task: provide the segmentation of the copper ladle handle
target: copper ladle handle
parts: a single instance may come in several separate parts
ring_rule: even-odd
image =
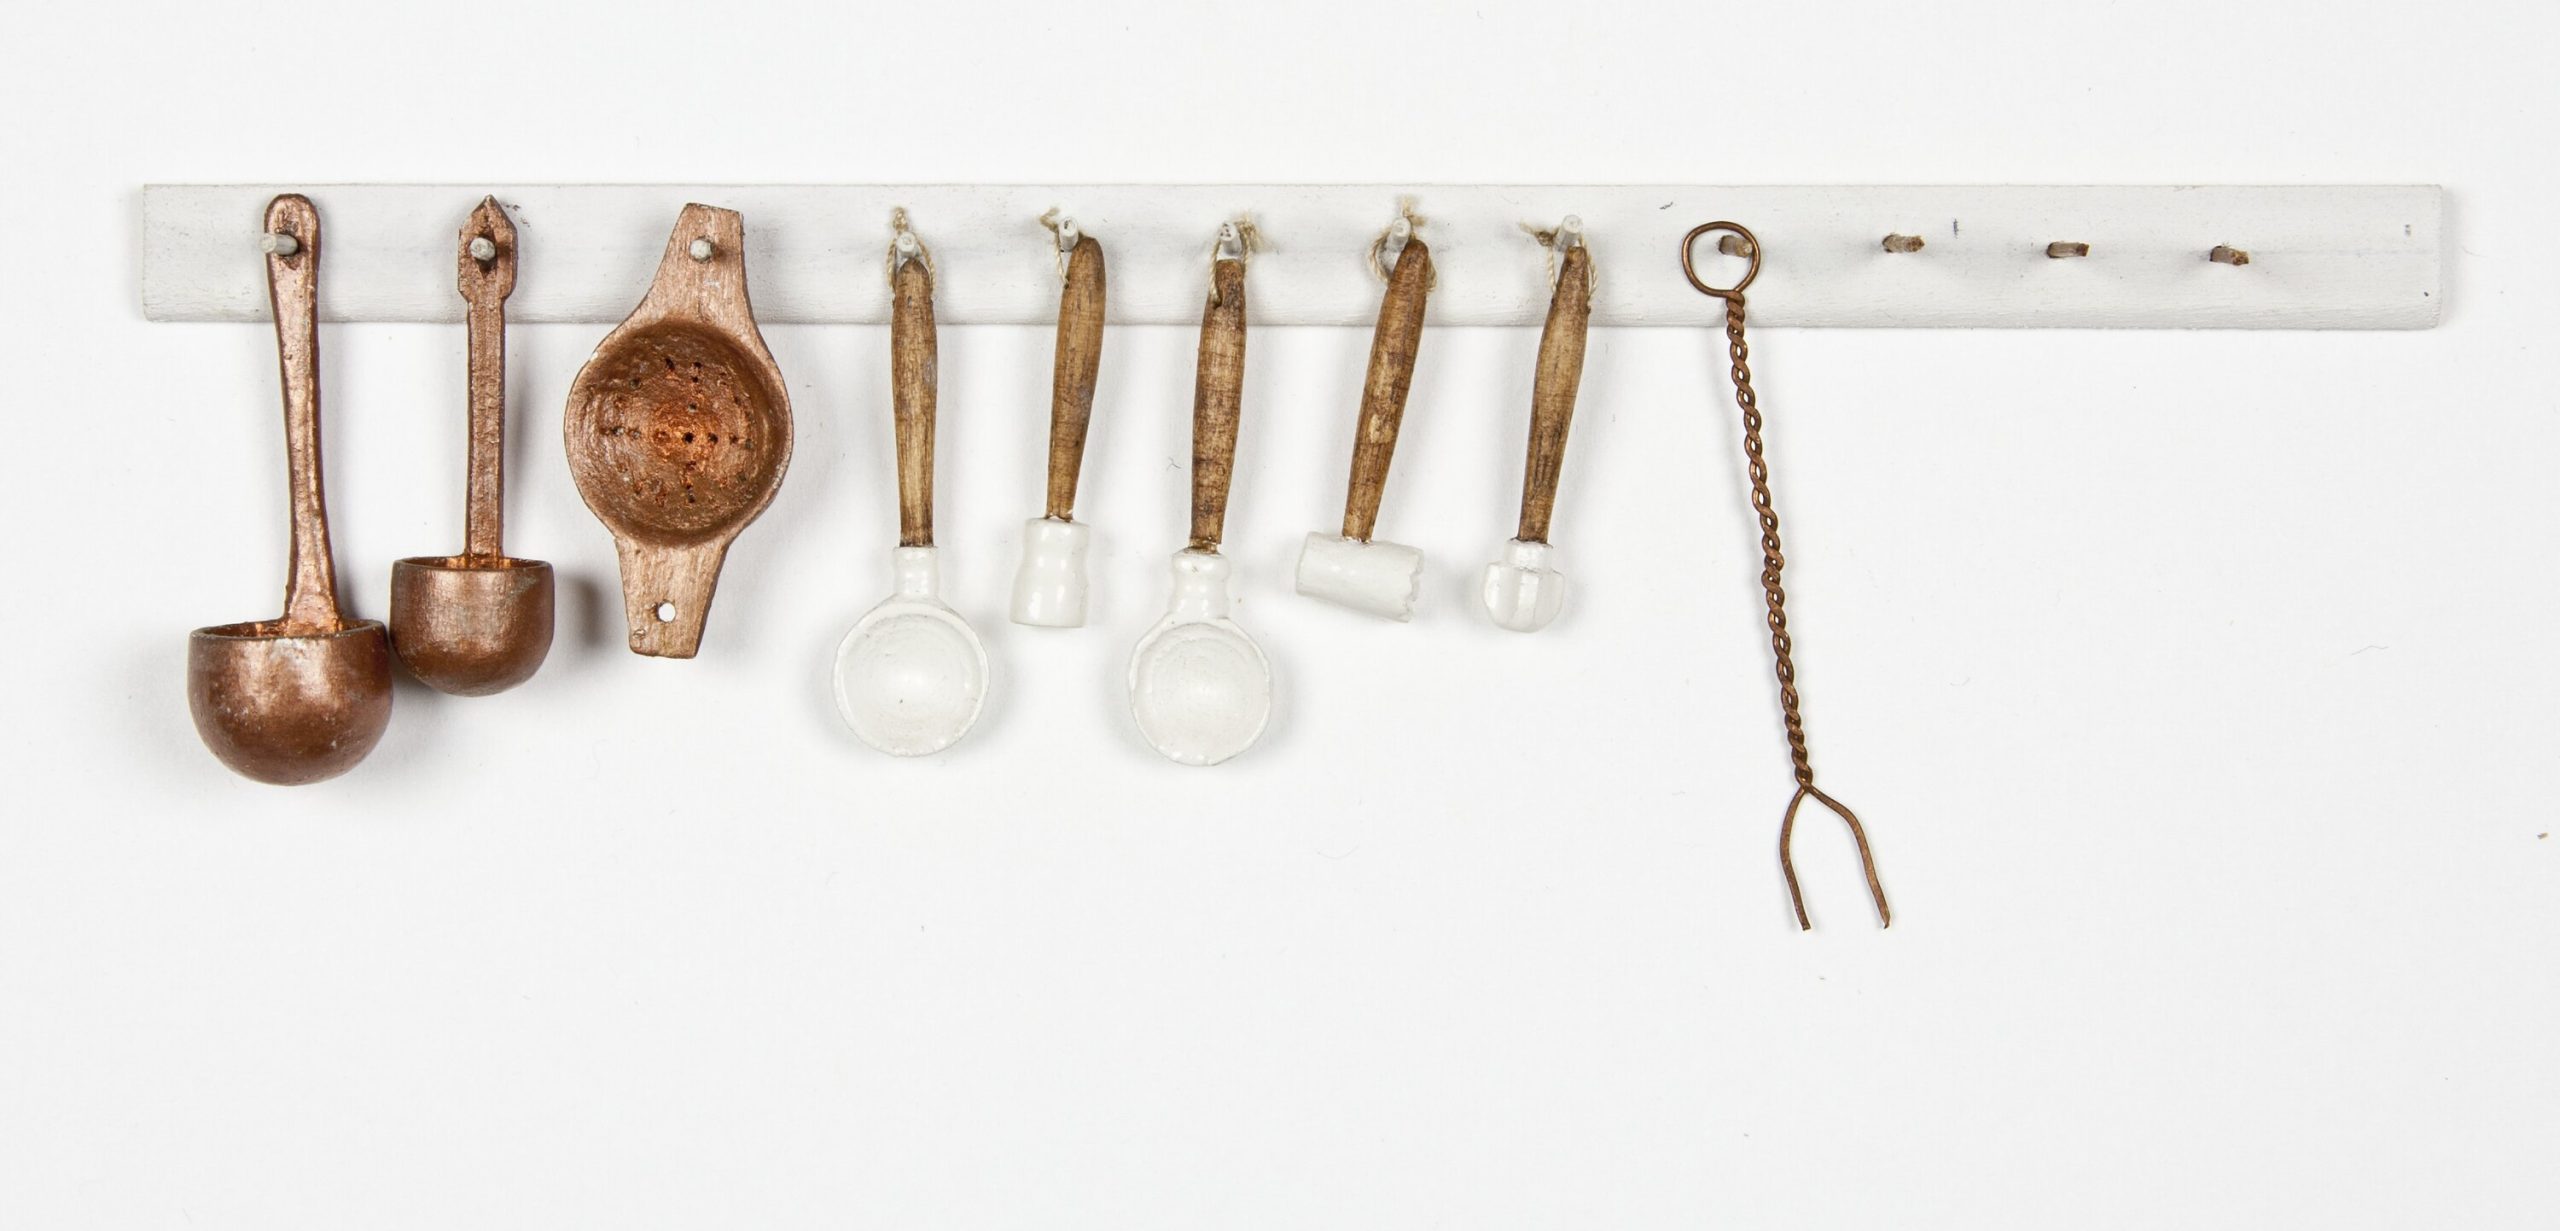
[[[1576,243],[1558,263],[1557,284],[1539,347],[1533,393],[1533,407],[1517,539],[1524,542],[1547,543],[1562,465],[1584,362],[1592,283],[1588,248]]]
[[[1064,522],[1072,519],[1097,383],[1106,303],[1106,271],[1103,251],[1097,240],[1088,235],[1078,239],[1068,259],[1058,318],[1055,351],[1049,460],[1045,516]]]
[[[1221,544],[1239,429],[1246,340],[1245,261],[1219,258],[1212,266],[1212,288],[1204,307],[1198,352],[1193,428],[1191,550],[1215,553]]]
[[[1429,250],[1418,236],[1408,240],[1394,263],[1374,334],[1355,443],[1342,534],[1347,539],[1365,543],[1372,538],[1413,375],[1432,274]]]
[[[482,561],[502,558],[505,409],[505,301],[515,287],[517,236],[509,216],[493,197],[486,197],[471,214],[458,235],[457,286],[467,304],[469,425],[465,555]],[[475,250],[476,245],[489,254],[484,260]]]
[[[932,547],[934,448],[937,395],[937,342],[932,300],[934,277],[922,259],[901,260],[892,275],[893,305],[891,324],[892,370],[902,547]]]
[[[289,636],[335,631],[341,624],[323,489],[317,357],[316,279],[321,227],[315,206],[300,194],[285,194],[271,200],[265,215],[269,296],[277,336],[286,438],[291,529],[289,581],[280,631]]]

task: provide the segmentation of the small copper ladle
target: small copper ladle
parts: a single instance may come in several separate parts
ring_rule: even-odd
[[[319,255],[319,219],[309,199],[290,194],[274,198],[265,213],[268,282],[280,353],[291,515],[291,564],[284,613],[276,619],[196,629],[190,636],[188,692],[193,719],[206,746],[231,769],[262,782],[291,785],[320,781],[345,772],[371,752],[388,723],[392,704],[391,653],[381,622],[344,620],[338,605],[322,481],[317,364],[316,272]]]
[[[393,565],[389,640],[404,666],[421,681],[444,693],[477,697],[502,691],[528,680],[544,662],[553,637],[555,585],[552,567],[543,561],[507,557],[501,547],[505,413],[504,303],[516,283],[517,237],[507,213],[493,198],[484,198],[459,233],[458,288],[468,305],[469,447],[464,553],[457,556],[406,558]]]

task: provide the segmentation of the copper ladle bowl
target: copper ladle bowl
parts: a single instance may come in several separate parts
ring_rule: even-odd
[[[391,650],[382,623],[368,620],[348,622],[332,630],[290,633],[281,619],[198,628],[190,635],[188,675],[189,708],[203,742],[225,765],[257,782],[294,786],[334,778],[364,759],[385,732],[392,708]]]
[[[461,556],[401,558],[393,566],[390,613],[394,649],[407,670],[438,691],[453,695],[482,696],[506,690],[532,677],[544,662],[553,639],[556,579],[549,563],[526,558]]]

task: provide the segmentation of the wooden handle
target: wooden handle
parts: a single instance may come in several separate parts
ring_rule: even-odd
[[[491,197],[485,197],[458,234],[457,286],[467,304],[469,412],[465,555],[476,560],[502,559],[504,438],[505,430],[505,303],[516,281],[517,235],[507,212]],[[483,261],[472,252],[474,243],[484,241],[493,249],[490,258]]]
[[[1581,378],[1590,310],[1591,275],[1588,248],[1577,243],[1563,257],[1539,349],[1533,393],[1533,413],[1528,445],[1518,537],[1522,542],[1547,543],[1562,464]]]
[[[1418,237],[1407,241],[1389,278],[1373,340],[1353,455],[1342,537],[1367,543],[1373,534],[1410,387],[1431,279],[1431,261],[1428,248]]]
[[[932,301],[933,277],[920,258],[903,261],[893,274],[893,312],[891,322],[893,393],[901,522],[901,547],[932,546],[934,443],[937,391],[937,343]]]
[[[305,196],[289,194],[273,198],[265,214],[265,231],[271,236],[291,238],[291,252],[284,252],[285,243],[271,243],[267,269],[271,309],[277,335],[288,466],[291,564],[281,631],[291,636],[330,632],[342,627],[323,487],[317,354],[316,278],[320,247],[320,225],[316,209]]]
[[[1212,263],[1212,289],[1204,308],[1198,352],[1193,432],[1191,550],[1215,553],[1221,545],[1239,426],[1246,340],[1245,261],[1223,258]]]
[[[1059,311],[1055,355],[1046,516],[1063,521],[1072,520],[1085,445],[1095,394],[1104,328],[1106,285],[1104,254],[1097,240],[1088,235],[1079,239],[1070,255]]]

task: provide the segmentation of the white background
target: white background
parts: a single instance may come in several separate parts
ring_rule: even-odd
[[[1222,6],[451,6],[401,15],[310,5],[22,5],[1,48],[14,582],[0,612],[0,1222],[13,1227],[2534,1227],[2560,1217],[2554,806],[2555,290],[2550,19],[2541,7],[2215,4]],[[1431,333],[1382,529],[1432,554],[1425,615],[1398,628],[1287,594],[1297,536],[1335,521],[1366,332],[1320,328],[1255,334],[1231,545],[1284,696],[1266,744],[1220,771],[1177,770],[1136,744],[1116,684],[1183,527],[1191,330],[1111,335],[1082,511],[1101,534],[1094,627],[1054,634],[1001,621],[1020,520],[1037,510],[1049,339],[1041,328],[945,332],[941,518],[952,596],[989,638],[1002,690],[965,746],[922,764],[872,756],[837,727],[822,680],[834,640],[884,589],[894,513],[883,330],[773,328],[801,433],[787,486],[733,554],[698,662],[641,661],[620,648],[611,547],[566,480],[558,408],[597,327],[517,331],[510,546],[562,570],[561,641],[536,681],[499,699],[449,700],[404,683],[384,745],[345,779],[292,791],[237,780],[199,748],[182,703],[185,631],[274,613],[284,531],[271,335],[261,326],[146,326],[135,304],[136,187],[184,181],[2443,182],[2451,311],[2421,334],[1778,332],[1758,338],[1817,763],[1871,823],[1899,922],[1877,932],[1836,829],[1802,835],[1817,932],[1788,918],[1772,849],[1786,789],[1731,407],[1703,329],[1597,334],[1556,526],[1579,588],[1566,619],[1533,639],[1489,629],[1464,587],[1512,521],[1534,330]],[[450,551],[459,538],[462,336],[456,327],[341,326],[323,333],[332,508],[349,604],[379,615],[393,557]]]

